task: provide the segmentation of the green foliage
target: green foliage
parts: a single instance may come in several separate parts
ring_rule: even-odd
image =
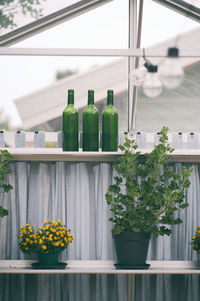
[[[42,16],[42,10],[39,6],[41,5],[41,1],[46,1],[44,0],[0,0],[0,28],[11,28],[11,29],[17,26],[16,21],[15,23],[15,18],[19,12],[23,14],[24,15],[28,15],[36,19]]]
[[[150,232],[156,236],[165,234],[170,235],[171,231],[166,225],[173,225],[180,224],[182,221],[174,216],[175,211],[186,208],[189,204],[184,201],[184,190],[189,187],[190,183],[189,179],[192,169],[183,168],[182,176],[172,170],[169,164],[167,164],[170,160],[170,154],[175,150],[168,145],[167,127],[163,127],[161,131],[160,143],[154,147],[152,151],[143,155],[136,151],[137,147],[134,140],[126,139],[124,144],[119,146],[123,153],[114,167],[118,173],[114,185],[109,186],[106,196],[107,203],[111,205],[111,210],[114,216],[110,219],[114,224],[113,231],[117,234],[123,231],[146,232]]]
[[[59,80],[69,77],[69,76],[77,74],[78,71],[74,70],[67,69],[62,71],[57,71],[56,76],[56,80]]]
[[[5,180],[8,174],[9,174],[13,171],[11,169],[7,167],[8,162],[14,157],[6,150],[1,150],[0,165],[0,193],[10,192],[9,191],[14,188],[11,185],[7,184],[5,184]],[[2,217],[8,215],[8,210],[7,210],[1,206],[0,207],[0,217]]]

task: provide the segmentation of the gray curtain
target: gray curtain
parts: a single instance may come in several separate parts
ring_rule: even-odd
[[[188,168],[192,167],[193,171],[190,178],[191,184],[186,193],[186,199],[189,204],[188,208],[178,213],[178,216],[184,221],[180,225],[171,227],[172,232],[171,236],[157,237],[159,238],[152,237],[149,248],[148,255],[148,260],[192,260],[197,261],[198,257],[196,252],[192,250],[190,243],[192,237],[197,227],[200,223],[200,164],[185,164]],[[153,301],[187,301],[191,300],[196,301],[200,301],[200,277],[197,275],[145,275],[141,276],[136,276],[136,301],[146,301],[144,300]],[[182,163],[177,163],[173,165],[173,169],[180,174],[182,173]]]
[[[27,162],[13,162],[9,164],[13,171],[8,180],[14,188],[2,200],[3,205],[9,210],[9,216],[0,219],[0,259],[36,259],[35,255],[26,256],[19,251],[17,234],[20,226],[30,222],[39,226],[47,219],[60,219],[70,227],[75,239],[66,252],[62,252],[62,260],[72,259],[83,260],[93,259],[100,260],[114,260],[114,251],[111,233],[112,224],[108,221],[111,213],[104,197],[108,187],[112,183],[114,174],[112,164],[108,163]],[[53,301],[92,301],[96,300],[103,301],[127,301],[127,276],[103,275],[0,275],[0,300],[5,301],[15,300],[20,301],[32,300]],[[173,228],[171,237],[152,238],[150,245],[148,259],[167,260],[197,260],[196,254],[191,248],[189,243],[197,225],[200,221],[199,198],[200,190],[199,181],[200,169],[198,164],[192,164],[194,170],[191,177],[191,184],[186,196],[187,200],[190,204],[189,208],[180,213],[184,223]],[[159,276],[154,275],[150,276],[136,276],[136,301],[160,300],[184,301],[192,300],[199,301],[199,293],[200,281],[198,276]],[[173,164],[173,168],[181,173],[182,164]],[[186,164],[189,168],[191,165]]]
[[[76,260],[112,260],[114,257],[114,251],[111,233],[111,223],[109,222],[110,212],[104,197],[108,187],[113,182],[113,171],[112,164],[102,163],[98,163],[34,162],[14,162],[9,164],[13,172],[9,177],[9,181],[14,188],[8,194],[4,196],[2,203],[9,211],[9,216],[0,219],[0,259],[35,259],[36,255],[25,255],[18,249],[18,240],[17,236],[20,226],[28,222],[37,226],[42,225],[46,219],[50,219],[55,220],[59,219],[70,228],[74,237],[74,241],[66,251],[62,252],[61,260],[65,260],[69,259]],[[32,300],[53,301],[69,301],[118,300],[122,301],[127,299],[127,276],[103,275],[0,275],[0,300],[5,301],[9,301],[13,300],[20,301]]]

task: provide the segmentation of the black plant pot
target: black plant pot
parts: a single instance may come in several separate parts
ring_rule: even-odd
[[[112,233],[112,234],[114,241],[116,255],[117,261],[116,268],[131,269],[148,269],[150,265],[146,264],[147,252],[148,254],[149,241],[151,237],[151,234],[146,232],[139,232],[123,231],[125,232],[121,232],[119,235]]]

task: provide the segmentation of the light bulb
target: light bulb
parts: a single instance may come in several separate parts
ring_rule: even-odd
[[[174,89],[178,87],[181,83],[183,79],[184,72],[181,66],[179,58],[179,52],[178,48],[173,47],[168,49],[168,56],[159,66],[159,74],[161,81],[166,88],[170,89]]]
[[[139,68],[137,68],[131,71],[129,77],[130,75],[130,81],[132,85],[136,86],[140,86],[142,85],[147,72],[147,69],[143,66]]]
[[[147,73],[143,83],[143,90],[145,95],[152,98],[160,95],[162,91],[162,85],[159,79],[157,71],[157,66],[155,65],[149,65],[148,68],[148,73]]]

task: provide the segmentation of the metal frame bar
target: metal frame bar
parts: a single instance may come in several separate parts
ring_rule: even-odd
[[[9,46],[19,42],[34,35],[44,31],[51,28],[56,25],[60,24],[68,20],[78,16],[92,9],[96,8],[114,0],[83,0],[76,3],[65,8],[48,15],[28,24],[10,32],[1,36],[0,37],[0,46]]]
[[[117,57],[143,57],[143,49],[136,48],[122,49],[101,49],[67,48],[18,48],[0,47],[0,55],[13,56],[82,56]],[[166,49],[145,49],[145,53],[146,57],[166,57],[167,53],[166,54]],[[198,49],[190,49],[192,50],[184,49],[180,49],[180,57],[196,58],[200,57],[200,53]]]
[[[137,46],[137,0],[129,0],[129,25],[128,40],[128,44],[129,50],[132,48],[136,48]],[[135,64],[135,57],[129,56],[128,59],[128,132],[130,131],[132,114],[133,100],[133,96],[134,90],[132,84],[131,86],[129,75],[131,70],[134,68]]]
[[[153,1],[158,3],[175,11],[195,21],[200,22],[200,9],[197,7],[182,0],[153,0]]]
[[[131,136],[132,134],[133,136],[136,125],[136,114],[138,98],[139,87],[135,86],[133,88],[133,98],[131,115],[130,132]],[[139,9],[138,23],[137,36],[137,42],[136,44],[137,48],[140,48],[141,42],[142,24],[143,12],[143,0],[140,0]],[[138,68],[139,66],[139,57],[136,57],[135,62],[135,66],[133,67]]]

